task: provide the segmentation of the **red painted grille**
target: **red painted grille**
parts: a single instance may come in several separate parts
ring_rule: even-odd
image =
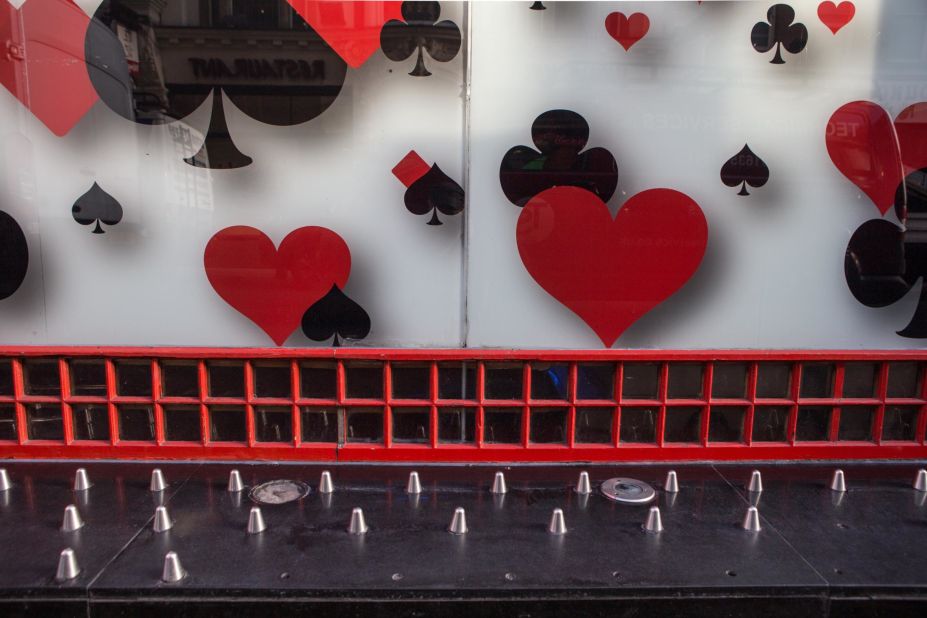
[[[474,462],[874,459],[925,458],[925,352],[758,352],[395,350],[315,349],[0,348],[0,453],[11,458],[219,459]]]

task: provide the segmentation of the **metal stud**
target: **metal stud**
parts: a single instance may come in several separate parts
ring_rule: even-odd
[[[503,472],[497,471],[495,474],[493,484],[490,491],[494,494],[506,494],[508,490],[505,478]]]
[[[227,491],[234,493],[242,492],[245,488],[240,472],[236,469],[232,469],[229,474],[229,478],[227,487]]]
[[[76,470],[73,486],[73,491],[85,491],[92,487],[92,484],[89,479],[87,472],[85,468],[80,468]]]
[[[834,471],[830,485],[830,489],[835,492],[838,492],[842,493],[847,491],[844,473],[842,470],[838,469]]]
[[[170,530],[173,526],[173,522],[170,517],[166,507],[162,506],[158,506],[155,511],[152,527],[155,533],[161,533]]]
[[[160,492],[165,490],[167,486],[164,475],[160,469],[154,469],[151,474],[150,491],[155,492]]]
[[[649,510],[647,518],[643,526],[644,531],[650,533],[659,533],[664,530],[660,511],[659,507],[653,505]]]
[[[12,486],[8,472],[5,468],[0,468],[0,492],[4,492],[9,490]]]
[[[253,506],[250,511],[247,527],[247,534],[258,534],[264,532],[267,527],[260,508],[256,506]]]
[[[758,510],[756,507],[752,506],[748,508],[743,520],[741,527],[750,532],[760,532],[761,527]]]
[[[591,485],[589,476],[588,472],[584,471],[580,473],[575,489],[575,492],[581,495],[584,495],[592,493]]]
[[[410,473],[406,489],[406,493],[415,495],[422,493],[422,488],[418,473],[414,471]]]
[[[927,492],[927,469],[920,469],[917,474],[915,481],[913,485],[914,489],[919,492]]]
[[[80,574],[81,570],[76,558],[74,550],[70,548],[65,548],[60,554],[55,579],[59,582],[69,581],[75,578]]]
[[[73,532],[81,528],[85,525],[75,505],[68,505],[65,509],[61,527],[61,531],[66,532]]]
[[[563,535],[567,533],[563,511],[564,510],[558,508],[553,510],[550,522],[548,528],[549,533],[555,535]]]
[[[466,520],[465,508],[459,507],[455,509],[448,531],[449,530],[452,534],[461,535],[468,533],[468,528]]]
[[[353,508],[351,518],[348,529],[349,534],[362,535],[367,533],[368,529],[363,512],[361,508]]]
[[[171,551],[165,555],[163,569],[161,578],[164,583],[175,583],[181,581],[187,574],[181,564],[178,556],[176,552]]]
[[[670,470],[667,474],[666,479],[664,483],[664,492],[669,493],[679,493],[679,486],[677,477],[677,473],[673,470]]]
[[[753,470],[751,476],[747,489],[750,493],[759,493],[763,491],[763,487],[761,474],[759,470]]]
[[[330,494],[334,492],[334,486],[332,480],[331,473],[328,471],[323,471],[321,474],[318,491],[322,494]]]

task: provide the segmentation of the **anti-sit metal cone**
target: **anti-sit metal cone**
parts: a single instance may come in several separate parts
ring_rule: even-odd
[[[60,553],[55,579],[59,582],[69,581],[75,578],[80,574],[81,570],[76,558],[76,555],[73,549],[67,548]]]
[[[181,581],[187,574],[181,564],[178,555],[172,551],[165,555],[161,581],[168,583],[175,583]]]
[[[846,492],[847,490],[844,472],[839,469],[834,471],[830,485],[830,490],[837,492]]]
[[[414,471],[410,473],[407,485],[406,492],[414,495],[422,493],[422,488],[419,476],[417,472]]]
[[[154,469],[151,474],[150,491],[155,492],[160,492],[166,490],[167,484],[164,475],[160,469]]]
[[[921,492],[927,492],[927,470],[921,468],[918,472],[913,486],[916,491]]]
[[[592,492],[590,479],[588,472],[584,471],[580,473],[575,489],[575,492],[582,495],[590,494]]]
[[[748,491],[752,493],[759,493],[763,491],[763,486],[761,474],[759,470],[754,470],[751,475],[751,478],[747,487]]]
[[[247,526],[247,534],[258,534],[266,530],[267,527],[260,508],[254,505],[251,509]]]
[[[245,487],[240,473],[237,469],[230,470],[227,490],[228,492],[237,493],[243,491]]]
[[[651,533],[659,533],[664,530],[661,517],[660,509],[653,505],[649,510],[646,520],[643,526],[644,531]]]
[[[318,491],[322,494],[330,494],[334,492],[334,488],[330,471],[323,471],[321,474]]]
[[[495,473],[493,484],[490,490],[492,494],[507,494],[507,486],[505,478],[503,472],[500,471]]]
[[[455,509],[448,531],[454,534],[461,535],[468,533],[468,528],[466,520],[465,508],[459,507]]]
[[[351,518],[348,529],[349,534],[362,535],[367,533],[368,529],[363,512],[361,508],[353,508]]]
[[[666,479],[664,483],[664,492],[669,493],[679,493],[679,487],[677,474],[673,469],[667,473]]]
[[[553,510],[548,529],[549,533],[555,535],[563,535],[567,533],[567,529],[564,516],[562,509],[557,508]]]
[[[760,532],[761,527],[758,509],[752,506],[748,508],[742,523],[742,529],[752,532]]]
[[[89,479],[86,469],[80,468],[76,470],[73,486],[73,491],[87,491],[92,485]]]
[[[8,472],[5,468],[0,468],[0,492],[8,491],[12,486]]]
[[[81,528],[85,525],[75,505],[70,505],[65,508],[61,529],[64,532],[72,532]]]
[[[165,532],[169,530],[173,527],[173,523],[165,506],[158,506],[155,511],[155,514],[152,525],[154,532],[159,533]]]

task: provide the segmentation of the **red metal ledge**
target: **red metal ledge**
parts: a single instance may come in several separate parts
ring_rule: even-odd
[[[0,347],[0,458],[245,460],[395,462],[595,462],[855,460],[925,459],[927,351],[630,351],[355,349],[134,348],[112,347]]]

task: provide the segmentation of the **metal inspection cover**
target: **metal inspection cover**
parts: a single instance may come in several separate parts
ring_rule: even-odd
[[[261,484],[252,488],[249,494],[250,499],[258,504],[273,505],[277,505],[292,502],[303,498],[309,494],[311,488],[306,484],[298,481],[286,480],[273,480]]]
[[[648,503],[654,499],[656,495],[655,490],[648,484],[639,480],[628,478],[619,477],[606,480],[602,483],[601,488],[602,493],[609,499],[620,503],[629,504],[644,504]]]

